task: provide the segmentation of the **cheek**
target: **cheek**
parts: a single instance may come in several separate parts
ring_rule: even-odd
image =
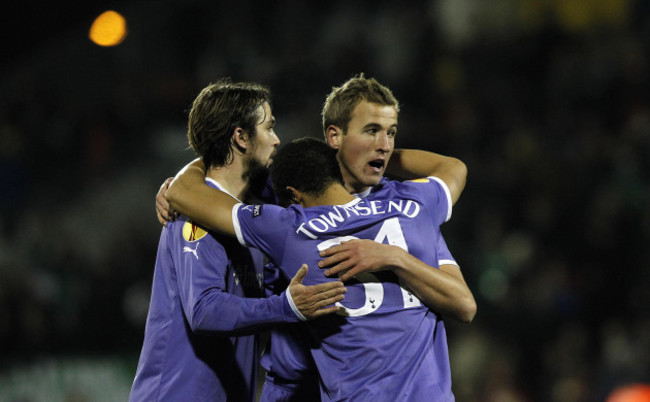
[[[362,162],[361,153],[358,151],[349,150],[349,151],[345,153],[344,158],[345,163],[348,167],[353,168],[357,168],[361,167],[363,163]]]
[[[355,164],[359,164],[361,159],[363,155],[367,153],[368,145],[361,141],[348,140],[340,149],[340,151],[344,156],[344,160],[348,163]]]
[[[267,152],[270,149],[272,149],[272,142],[270,137],[268,137],[264,139],[262,150],[263,148],[263,152]]]

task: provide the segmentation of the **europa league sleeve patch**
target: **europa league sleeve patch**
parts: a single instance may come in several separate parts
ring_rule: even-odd
[[[183,227],[183,236],[186,241],[196,241],[202,238],[207,234],[206,230],[190,221],[186,221]]]
[[[429,182],[429,179],[427,178],[421,178],[419,179],[409,180],[410,182],[421,183],[425,183]]]
[[[257,217],[257,216],[261,215],[262,211],[262,205],[258,204],[259,205],[255,205],[253,211],[253,217]]]

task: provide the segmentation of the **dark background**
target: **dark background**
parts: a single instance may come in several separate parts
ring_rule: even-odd
[[[194,157],[184,138],[187,109],[202,87],[224,76],[267,84],[273,91],[277,131],[283,143],[304,135],[321,137],[320,109],[331,88],[361,71],[391,88],[402,105],[396,146],[420,148],[455,156],[467,162],[469,174],[466,188],[443,232],[478,302],[478,314],[471,325],[448,324],[454,386],[457,401],[600,401],[616,387],[635,382],[650,382],[650,98],[650,3],[644,0],[344,1],[190,1],[114,1],[13,4],[2,8],[0,103],[0,401],[64,400],[124,400],[128,394],[141,344],[160,226],[155,218],[154,197],[161,183]],[[93,19],[108,8],[126,17],[129,33],[120,46],[101,48],[86,37]]]

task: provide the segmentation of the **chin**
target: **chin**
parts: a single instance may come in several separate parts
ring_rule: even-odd
[[[369,177],[365,179],[363,184],[366,186],[374,186],[378,185],[381,180],[381,178],[384,176],[379,176],[375,177]]]

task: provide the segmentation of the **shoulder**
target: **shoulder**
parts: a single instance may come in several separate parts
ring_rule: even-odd
[[[238,204],[234,207],[237,215],[252,219],[266,220],[267,219],[276,219],[279,217],[284,217],[292,215],[288,212],[289,208],[285,208],[272,204],[258,203],[260,204]]]
[[[450,190],[444,181],[437,177],[432,176],[411,180],[402,181],[390,180],[379,184],[383,187],[372,196],[385,199],[396,198],[406,198],[414,200],[430,207],[435,211],[434,215],[441,214],[441,218],[440,223],[450,220],[452,209],[452,202]]]
[[[427,194],[433,191],[441,191],[449,194],[449,190],[444,181],[434,176],[422,178],[402,181],[388,179],[384,178],[378,185],[374,187],[371,193],[372,196],[380,196],[384,194],[419,194]]]
[[[198,262],[201,255],[205,255],[210,258],[214,258],[219,254],[223,254],[232,242],[227,238],[222,236],[218,236],[207,228],[183,216],[169,223],[165,229],[165,244],[171,254],[176,256],[192,255],[196,257]]]

